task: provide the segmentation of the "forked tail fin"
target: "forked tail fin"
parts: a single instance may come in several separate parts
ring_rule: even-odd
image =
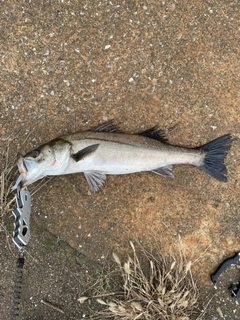
[[[204,164],[198,167],[215,178],[220,181],[226,182],[227,180],[227,176],[226,178],[227,171],[226,167],[224,163],[225,157],[231,147],[231,144],[233,140],[230,133],[220,137],[204,145],[199,148],[205,152],[205,155]]]

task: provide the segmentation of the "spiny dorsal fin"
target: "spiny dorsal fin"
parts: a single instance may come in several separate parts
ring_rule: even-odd
[[[163,130],[159,129],[158,130],[158,125],[155,126],[144,131],[139,133],[139,135],[145,136],[150,138],[158,140],[164,143],[168,143],[168,141]]]
[[[95,145],[91,145],[81,150],[80,150],[74,154],[71,155],[72,158],[77,162],[83,159],[89,155],[96,151],[99,146],[99,144],[93,144]]]
[[[114,123],[114,120],[109,120],[109,121],[102,123],[104,124],[99,125],[96,127],[90,130],[91,131],[99,132],[103,132],[120,133],[121,132],[118,128]]]

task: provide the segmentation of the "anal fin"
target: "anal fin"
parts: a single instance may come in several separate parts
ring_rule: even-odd
[[[164,176],[174,178],[174,176],[171,171],[172,171],[172,165],[168,165],[163,167],[161,167],[153,170],[151,171],[162,176]]]
[[[101,186],[102,187],[104,184],[106,179],[106,175],[100,172],[88,171],[90,172],[84,172],[85,177],[91,189],[94,193],[98,192]]]

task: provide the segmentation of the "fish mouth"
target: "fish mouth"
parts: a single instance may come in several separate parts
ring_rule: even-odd
[[[19,169],[20,174],[21,173],[25,173],[28,172],[28,169],[24,158],[22,158],[22,163],[20,168]]]
[[[18,167],[20,174],[22,174],[24,177],[25,180],[28,172],[29,171],[24,158],[22,157],[20,157],[17,164],[18,166]]]
[[[33,166],[33,161],[27,160],[22,157],[22,156],[18,159],[17,163],[18,169],[20,174],[15,184],[11,189],[13,190],[17,189],[17,188],[20,183],[22,187],[23,186],[26,184],[28,174],[30,170]]]

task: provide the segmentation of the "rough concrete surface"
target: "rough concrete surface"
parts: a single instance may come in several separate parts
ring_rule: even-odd
[[[0,143],[2,151],[10,137],[16,137],[11,144],[10,158],[14,160],[16,147],[21,145],[30,131],[30,135],[20,152],[24,153],[59,135],[88,129],[111,118],[125,132],[133,133],[157,124],[164,130],[171,143],[188,147],[196,147],[229,132],[236,138],[240,137],[239,95],[240,83],[239,49],[240,5],[239,0],[179,1],[114,1],[66,1],[28,1],[0,0],[0,7],[0,134]],[[137,238],[153,245],[158,241],[174,252],[179,234],[191,258],[197,259],[193,272],[201,288],[201,299],[203,308],[213,298],[204,319],[240,319],[239,299],[232,299],[227,289],[230,282],[240,280],[240,274],[232,267],[221,277],[220,286],[215,293],[209,275],[223,259],[240,250],[239,181],[240,163],[239,140],[235,139],[227,158],[228,182],[222,184],[200,170],[187,165],[175,166],[173,172],[176,179],[167,179],[151,173],[143,173],[120,176],[108,176],[105,186],[98,194],[91,193],[83,174],[55,177],[34,195],[31,219],[35,221],[31,230],[32,237],[27,250],[33,260],[26,262],[25,290],[30,290],[24,296],[23,319],[50,319],[75,319],[79,319],[85,315],[83,307],[76,300],[81,293],[81,283],[71,285],[77,277],[77,271],[72,271],[68,283],[67,262],[61,256],[57,248],[44,256],[38,265],[34,259],[39,259],[45,231],[59,237],[86,257],[88,266],[102,261],[114,251],[124,257],[129,251],[129,240]],[[0,282],[2,319],[8,319],[17,250],[11,245],[15,258],[10,252],[3,232],[1,238],[1,278]],[[49,294],[48,300],[62,306],[65,315],[54,311],[38,302],[47,295],[46,290]],[[50,275],[59,282],[58,291]],[[12,221],[10,215],[6,221]]]

